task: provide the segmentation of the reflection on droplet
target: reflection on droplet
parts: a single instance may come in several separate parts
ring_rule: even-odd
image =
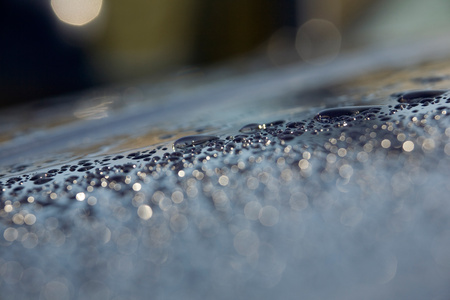
[[[266,128],[265,124],[261,124],[251,123],[252,124],[248,124],[242,127],[239,131],[243,133],[253,133]]]
[[[303,60],[309,63],[316,64],[325,64],[331,62],[338,55],[341,45],[341,36],[340,32],[334,24],[324,19],[311,19],[302,25],[297,32],[296,43],[296,48],[298,53]]]
[[[209,142],[210,141],[217,140],[218,138],[217,136],[207,135],[195,135],[193,136],[186,136],[179,139],[174,142],[173,146],[173,150],[185,148],[185,147],[198,145]]]
[[[102,0],[79,0],[75,1],[57,0],[51,0],[51,6],[54,12],[59,19],[64,22],[71,25],[80,26],[84,25],[90,22],[96,18],[99,14],[101,10],[102,6]]]

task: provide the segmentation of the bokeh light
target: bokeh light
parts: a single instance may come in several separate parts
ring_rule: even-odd
[[[53,10],[56,15],[61,21],[71,25],[78,26],[82,26],[94,20],[99,15],[102,8],[102,0],[79,0],[75,1],[59,0],[51,0],[51,6]]]
[[[341,48],[341,34],[337,27],[332,23],[323,19],[311,19],[303,24],[298,30],[296,40],[296,49],[301,58],[306,62],[320,65],[328,63],[336,58]]]

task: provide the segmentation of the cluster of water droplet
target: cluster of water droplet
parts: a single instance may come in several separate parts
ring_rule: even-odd
[[[413,212],[419,208],[434,216],[445,217],[438,211],[442,202],[422,193],[415,185],[424,185],[424,173],[441,184],[444,179],[433,176],[447,174],[450,151],[449,101],[444,90],[407,92],[391,95],[395,103],[386,105],[341,107],[322,110],[313,116],[302,114],[289,119],[244,126],[239,130],[213,135],[186,136],[166,145],[115,155],[83,160],[35,173],[4,175],[0,183],[1,248],[9,251],[0,258],[0,287],[29,297],[38,291],[45,300],[58,291],[70,298],[78,298],[96,292],[119,299],[142,296],[144,291],[167,294],[167,286],[176,286],[184,292],[207,285],[202,295],[216,295],[221,292],[230,297],[275,296],[285,285],[295,291],[297,284],[306,295],[331,295],[333,290],[342,291],[334,280],[343,272],[342,282],[371,287],[391,281],[396,275],[407,281],[407,270],[396,271],[402,259],[394,248],[379,246],[384,243],[404,251],[406,247],[395,240],[402,236],[408,238],[409,226],[423,218],[430,222],[429,228],[438,221],[433,217]],[[428,263],[439,264],[447,255],[432,252]],[[330,285],[330,289],[320,290],[315,277]],[[68,258],[69,273],[57,266]],[[437,235],[437,250],[447,245]],[[165,298],[177,298],[181,293],[174,291]],[[358,270],[352,262],[356,259],[363,267]],[[300,268],[315,275],[298,274]],[[416,244],[421,254],[426,252],[422,246]],[[140,286],[129,292],[129,285]],[[437,191],[449,190],[448,184]],[[331,262],[340,254],[340,262]],[[373,245],[371,252],[364,248]],[[440,219],[441,225],[450,223]]]

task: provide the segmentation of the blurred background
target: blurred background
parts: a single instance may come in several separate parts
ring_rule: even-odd
[[[108,0],[0,0],[0,105],[7,105],[74,92],[101,85],[184,76],[201,76],[201,69],[216,65],[233,65],[237,67],[273,68],[295,63],[324,65],[336,59],[340,54],[370,47],[420,39],[434,34],[445,38],[449,27],[450,1],[442,0],[419,1],[383,0],[243,0],[239,1],[163,0]]]

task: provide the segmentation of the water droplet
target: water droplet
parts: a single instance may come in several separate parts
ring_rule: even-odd
[[[398,99],[396,100],[401,103],[415,103],[419,102],[424,99],[429,98],[433,98],[441,95],[449,91],[446,90],[419,90],[415,91],[411,91],[399,93],[392,94],[391,96]]]
[[[381,110],[381,106],[357,106],[353,107],[345,107],[326,109],[321,111],[315,116],[315,120],[321,123],[330,123],[338,121],[347,121],[351,120],[347,117],[357,117],[358,115],[370,113],[377,113]]]
[[[254,133],[260,130],[262,130],[266,128],[266,125],[264,124],[250,123],[252,124],[248,124],[242,127],[239,131],[243,133]]]
[[[267,127],[272,126],[279,126],[285,123],[285,121],[283,120],[277,120],[266,124]]]
[[[49,182],[53,180],[52,178],[41,178],[36,180],[33,182],[37,185],[42,185]]]
[[[185,148],[185,147],[198,145],[206,143],[215,140],[220,139],[216,136],[208,135],[196,135],[192,136],[186,136],[179,139],[174,142],[173,146],[173,150]]]

